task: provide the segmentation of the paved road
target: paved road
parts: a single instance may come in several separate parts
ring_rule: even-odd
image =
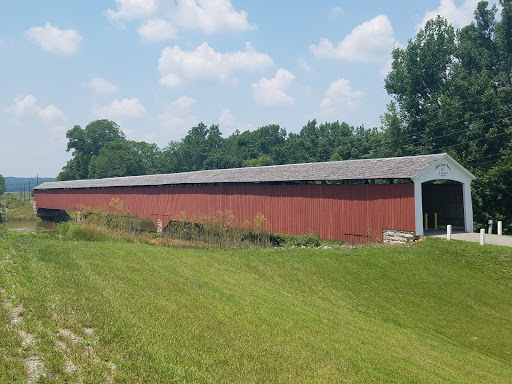
[[[499,236],[494,234],[490,235],[486,234],[485,237],[485,244],[490,244],[494,245],[512,247],[512,236]],[[452,234],[452,240],[460,240],[473,242],[480,243],[480,233],[471,233],[457,232]],[[431,234],[427,234],[427,236],[442,238],[446,239],[446,232],[442,233],[442,234],[437,231]]]

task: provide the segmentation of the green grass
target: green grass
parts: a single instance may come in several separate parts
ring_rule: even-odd
[[[11,307],[23,306],[23,322],[11,325],[6,305],[0,309],[0,382],[25,382],[24,359],[36,352],[45,363],[47,376],[40,381],[98,383],[111,381],[120,383],[205,382],[225,383],[246,382],[312,383],[335,382],[360,383],[509,383],[512,375],[512,249],[436,239],[428,239],[410,247],[368,247],[349,250],[299,249],[274,249],[231,251],[215,249],[174,249],[110,240],[84,242],[60,239],[40,234],[8,234],[0,229],[0,299],[11,301]],[[30,332],[36,340],[34,347],[22,348],[18,330]],[[65,361],[71,361],[78,368],[71,373],[64,370]],[[74,342],[65,334],[76,335]]]

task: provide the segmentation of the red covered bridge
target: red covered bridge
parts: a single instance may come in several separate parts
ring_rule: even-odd
[[[253,222],[256,215],[264,215],[272,232],[299,235],[318,231],[322,238],[360,243],[382,239],[384,228],[423,235],[423,214],[432,211],[439,212],[440,224],[458,225],[472,232],[472,217],[470,183],[474,177],[447,154],[421,156],[283,165],[262,167],[201,171],[183,173],[44,183],[34,189],[34,199],[40,216],[49,210],[76,210],[80,205],[92,209],[102,206],[108,207],[112,199],[120,199],[129,216],[149,218],[165,227],[169,221],[178,220],[185,212],[186,217],[215,216],[218,211],[232,211],[237,225],[242,226],[246,221]],[[453,184],[432,184],[431,180],[453,180]]]

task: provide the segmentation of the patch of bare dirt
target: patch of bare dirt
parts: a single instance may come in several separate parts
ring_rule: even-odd
[[[24,360],[28,373],[28,382],[32,383],[38,381],[40,377],[45,375],[45,367],[43,362],[41,358],[36,354],[32,354],[32,355],[28,357]]]
[[[23,309],[22,305],[18,305],[18,306],[12,309],[12,306],[11,309],[11,323],[14,324],[18,324],[22,322],[23,320]]]
[[[22,340],[22,347],[26,348],[35,346],[35,341],[33,335],[22,330],[19,330],[18,333],[20,336]]]
[[[29,356],[24,359],[24,363],[28,373],[27,380],[28,383],[37,382],[41,376],[45,376],[45,366],[40,356],[36,353],[32,352]],[[4,307],[10,315],[10,321],[13,326],[20,327],[23,323],[23,316],[24,310],[21,304],[13,308],[9,300],[5,299],[3,303]],[[18,334],[22,341],[22,348],[26,349],[34,347],[36,344],[36,340],[32,334],[21,329],[18,329]],[[1,293],[5,294],[5,290]]]
[[[58,335],[61,336],[62,336],[70,340],[74,343],[76,343],[82,340],[82,337],[78,335],[77,335],[72,331],[68,329],[59,329],[58,331]]]
[[[68,374],[71,374],[75,372],[78,368],[71,360],[66,358],[64,364],[63,371]]]
[[[62,328],[57,331],[55,343],[56,348],[60,350],[64,355],[64,362],[63,371],[68,374],[76,374],[78,371],[78,382],[82,382],[84,380],[80,376],[80,365],[76,365],[69,357],[71,345],[78,345],[81,349],[86,359],[90,361],[94,364],[98,364],[106,367],[108,371],[105,374],[104,379],[106,383],[114,383],[114,378],[116,366],[114,363],[100,359],[95,350],[94,345],[96,341],[95,339],[84,340],[84,338],[93,338],[95,332],[90,328],[83,328],[83,337],[68,329]]]

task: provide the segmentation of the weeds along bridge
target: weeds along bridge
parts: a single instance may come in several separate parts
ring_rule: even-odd
[[[424,214],[438,213],[439,225],[451,224],[472,232],[471,182],[475,177],[447,154],[432,155],[311,163],[201,171],[182,173],[43,183],[34,189],[34,200],[39,216],[43,217],[66,210],[94,209],[105,207],[110,212],[135,217],[152,219],[156,226],[165,226],[171,221],[183,220],[197,222],[214,217],[220,212],[231,217],[228,224],[296,235],[318,232],[321,238],[359,243],[382,241],[386,236],[410,238],[424,234]]]

